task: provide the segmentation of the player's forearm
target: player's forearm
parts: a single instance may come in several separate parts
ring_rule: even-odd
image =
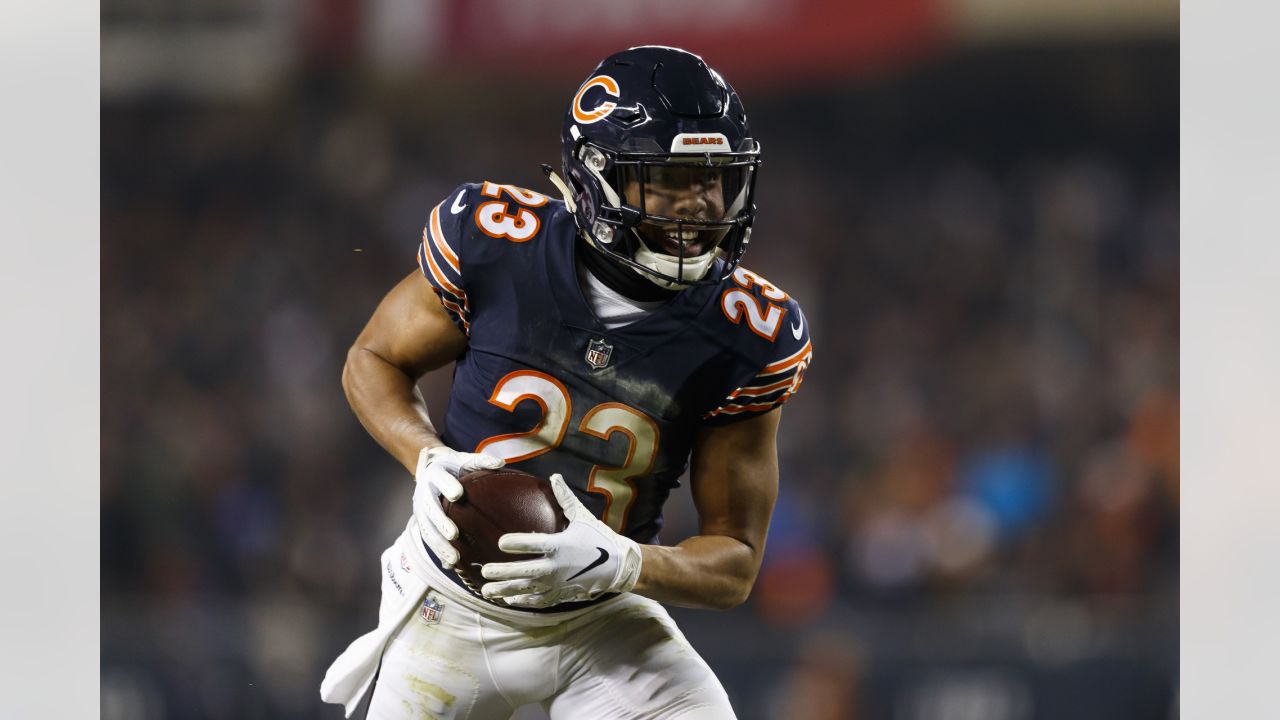
[[[430,421],[425,402],[416,386],[416,379],[372,352],[362,347],[353,347],[349,353],[343,370],[342,383],[348,401],[360,422],[375,440],[404,466],[412,474],[415,470],[418,456],[422,447],[432,447],[443,444]]]
[[[741,604],[749,595],[759,569],[757,554],[749,545],[732,537],[716,535],[702,535],[689,538],[675,547],[648,545],[641,546],[643,561],[641,575],[633,591],[662,603],[693,608],[725,610]]]

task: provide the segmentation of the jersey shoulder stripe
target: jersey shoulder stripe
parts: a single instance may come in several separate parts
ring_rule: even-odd
[[[455,324],[465,333],[470,334],[470,315],[465,305],[466,301],[465,296],[458,296],[445,289],[438,274],[438,269],[433,266],[430,250],[424,245],[419,247],[418,256],[419,268],[426,279],[432,284],[432,288],[435,293]]]
[[[747,397],[756,398],[766,396],[783,389],[787,388],[791,385],[792,381],[790,377],[784,377],[783,379],[766,385],[759,385],[745,386],[738,389],[731,393],[727,398],[732,399]]]
[[[458,187],[432,209],[422,231],[422,238],[417,251],[418,265],[423,275],[430,284],[453,321],[463,332],[469,334],[472,320],[471,299],[467,291],[463,270],[463,251],[466,241],[467,228],[458,213],[450,211],[472,192],[476,186],[468,184]]]
[[[813,350],[808,324],[795,298],[755,273],[740,267],[733,275],[732,283],[721,295],[728,298],[731,292],[748,293],[755,306],[750,306],[742,294],[737,296],[747,312],[741,316],[747,321],[760,323],[766,332],[737,332],[735,346],[737,358],[735,374],[714,406],[701,413],[701,420],[707,424],[725,424],[768,412],[787,402],[797,391],[812,360]]]
[[[443,257],[446,264],[457,274],[461,275],[460,259],[447,240],[440,221],[440,210],[444,203],[442,202],[433,209],[430,228],[432,239],[435,249],[439,251]],[[451,206],[451,211],[458,206],[458,202],[467,194],[466,188],[460,190]]]
[[[466,303],[466,292],[460,287],[462,276],[456,257],[451,264],[444,250],[447,245],[440,228],[439,217],[439,206],[432,210],[429,226],[423,230],[423,241],[424,253],[432,278],[440,288]],[[454,282],[450,274],[459,281]],[[447,267],[452,273],[446,272]]]
[[[764,377],[788,371],[801,363],[806,363],[812,358],[812,346],[811,342],[806,342],[804,346],[791,355],[778,361],[771,363],[763,368],[757,376]]]

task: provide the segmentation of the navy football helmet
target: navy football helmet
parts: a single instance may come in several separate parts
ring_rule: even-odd
[[[699,57],[677,48],[643,45],[609,56],[595,69],[575,94],[562,127],[563,181],[549,172],[590,245],[665,289],[720,282],[734,270],[746,249],[755,215],[754,190],[760,159],[760,145],[751,137],[741,101],[730,85]],[[724,259],[717,272],[711,273],[717,259]]]

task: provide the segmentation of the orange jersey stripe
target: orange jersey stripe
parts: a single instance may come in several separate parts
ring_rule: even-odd
[[[454,302],[446,298],[440,288],[434,286],[432,289],[445,307],[457,314],[463,324],[465,329],[469,332],[470,324],[466,317],[466,311]],[[418,260],[420,268],[424,273],[428,272],[427,268],[423,266],[422,255],[426,255],[429,262],[430,260],[430,251],[424,246]]]
[[[723,414],[735,414],[743,412],[770,410],[782,402],[781,398],[778,402],[749,405],[735,406],[724,406],[704,415],[703,418],[708,418]]]
[[[433,209],[431,216],[431,237],[432,241],[440,251],[446,262],[455,272],[461,275],[459,258],[446,241],[439,220],[439,212],[440,204]]]
[[[464,304],[467,304],[465,292],[451,282],[435,262],[433,255],[428,244],[428,233],[424,228],[423,235],[423,253],[426,257],[432,277],[447,291],[463,300]]]
[[[775,374],[792,366],[808,360],[808,355],[811,350],[811,342],[807,342],[802,348],[790,356],[774,363],[765,366],[757,376],[757,377]]]
[[[734,403],[727,404],[701,416],[705,419],[722,414],[736,414],[744,412],[764,411],[773,409],[785,403],[795,391],[795,388],[787,392],[774,401],[766,403],[741,405]]]
[[[729,395],[727,399],[732,399],[740,396],[755,397],[769,394],[775,392],[788,386],[794,381],[790,377],[771,384],[760,387],[746,387],[740,388]]]
[[[437,290],[437,294],[441,302],[447,309],[451,310],[458,315],[462,322],[465,330],[469,333],[470,325],[462,308],[455,303],[447,299]]]

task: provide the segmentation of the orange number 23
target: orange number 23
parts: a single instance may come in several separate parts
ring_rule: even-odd
[[[626,459],[620,467],[593,465],[588,478],[587,491],[603,495],[606,501],[602,520],[617,532],[623,532],[635,494],[634,480],[652,471],[659,446],[659,429],[652,419],[631,407],[615,402],[608,402],[596,406],[587,412],[576,430],[607,441],[615,433],[623,433],[629,440]],[[555,449],[563,440],[570,424],[573,404],[564,385],[549,375],[534,370],[519,370],[504,376],[496,385],[489,402],[512,413],[521,402],[534,401],[542,410],[539,421],[532,430],[487,438],[478,444],[475,451],[503,458],[508,462],[527,460]]]

